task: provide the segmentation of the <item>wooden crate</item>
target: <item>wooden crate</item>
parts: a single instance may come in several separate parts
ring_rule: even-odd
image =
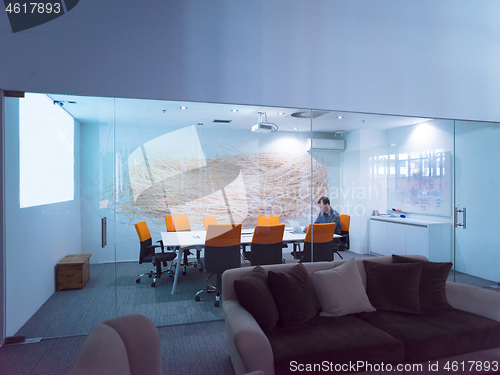
[[[68,255],[57,264],[56,269],[56,291],[71,289],[82,289],[90,277],[90,258],[92,254],[77,254],[73,255]]]

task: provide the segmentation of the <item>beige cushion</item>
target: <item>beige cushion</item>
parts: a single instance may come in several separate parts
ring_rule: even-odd
[[[312,282],[321,307],[320,316],[341,316],[355,313],[376,311],[369,301],[360,275],[354,258],[332,269],[314,272]]]

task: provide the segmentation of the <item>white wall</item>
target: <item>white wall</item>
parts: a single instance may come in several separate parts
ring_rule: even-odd
[[[370,0],[273,0],[197,0],[175,1],[153,0],[146,2],[127,0],[111,1],[83,0],[69,13],[41,26],[14,34],[10,30],[6,12],[0,12],[0,85],[3,89],[117,97],[130,97],[268,105],[301,108],[311,108],[477,120],[500,121],[500,74],[499,70],[500,2],[493,0],[474,1],[466,0],[424,0],[416,2],[393,0],[376,1]]]
[[[80,152],[79,125],[75,120],[75,199],[71,201],[20,209],[19,193],[19,99],[6,98],[5,157],[5,221],[6,255],[6,336],[13,336],[55,291],[55,266],[65,255],[81,253],[80,222],[80,197],[79,158]]]

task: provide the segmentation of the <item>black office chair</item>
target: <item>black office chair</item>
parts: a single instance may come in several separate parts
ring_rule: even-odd
[[[159,245],[153,245],[150,232],[145,221],[134,224],[140,240],[140,247],[139,264],[146,263],[151,263],[157,268],[149,272],[140,275],[138,279],[136,279],[136,283],[140,283],[141,277],[146,276],[153,278],[152,287],[156,286],[157,278],[160,278],[162,274],[166,273],[173,277],[173,270],[162,271],[161,267],[162,263],[166,267],[168,262],[176,258],[176,252],[165,252],[164,249],[163,243],[160,239]],[[156,253],[155,248],[161,248],[161,253]]]
[[[205,243],[205,272],[212,273],[207,280],[216,273],[216,285],[209,285],[205,288],[197,292],[195,297],[195,301],[200,301],[200,294],[205,293],[216,293],[216,300],[214,304],[217,308],[220,304],[220,297],[222,286],[222,273],[228,269],[241,267],[240,253],[241,233],[241,224],[212,224],[207,226],[207,231]]]
[[[333,239],[336,223],[322,223],[320,224],[310,224],[308,228],[304,242],[304,246],[303,251],[294,251],[294,257],[302,262],[308,262],[333,261]]]
[[[283,263],[282,253],[283,237],[285,225],[283,224],[276,225],[257,225],[255,228],[252,239],[251,248],[251,252],[246,255],[250,259],[252,266],[258,265],[279,264]]]

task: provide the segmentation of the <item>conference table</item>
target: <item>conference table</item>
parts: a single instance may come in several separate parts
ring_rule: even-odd
[[[180,268],[180,263],[183,251],[189,249],[199,247],[203,247],[205,243],[206,231],[202,230],[203,231],[189,231],[167,232],[161,232],[161,235],[164,246],[171,246],[175,248],[177,252],[177,263],[171,295],[175,293]],[[289,229],[285,228],[282,242],[285,243],[300,242],[304,242],[306,233],[294,233]],[[253,234],[253,229],[242,229],[241,238],[241,245],[251,245]],[[335,234],[333,238],[340,236]]]

